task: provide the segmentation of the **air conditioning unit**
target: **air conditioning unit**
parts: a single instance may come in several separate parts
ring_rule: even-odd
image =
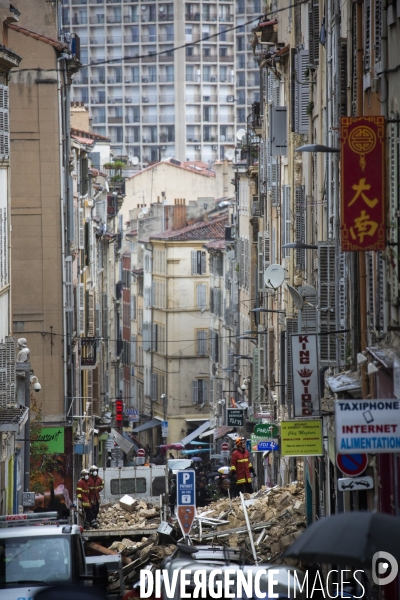
[[[196,147],[195,145],[195,150],[199,150],[202,148],[200,147],[202,146],[198,145]]]
[[[218,146],[216,145],[212,145],[212,150],[217,150],[218,148]]]
[[[203,96],[203,101],[207,102],[210,101],[210,96]]]
[[[142,83],[147,83],[148,82],[148,78],[144,77],[142,77]]]
[[[232,95],[228,95],[227,98],[227,102],[234,102],[234,96]]]
[[[212,82],[216,82],[216,77],[210,77],[210,81]]]
[[[148,103],[149,101],[149,97],[142,97],[142,102],[144,103]]]

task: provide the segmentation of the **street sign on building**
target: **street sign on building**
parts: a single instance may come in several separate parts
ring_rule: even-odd
[[[131,423],[135,422],[139,422],[139,412],[137,409],[131,408],[126,408],[125,411],[125,415],[128,416],[129,420]]]
[[[293,401],[293,412],[295,418],[314,417],[321,415],[319,386],[318,349],[317,334],[291,334],[290,339],[292,358],[292,379]]]
[[[368,464],[368,458],[367,454],[353,454],[351,455],[337,454],[336,458],[336,462],[338,467],[342,473],[349,476],[354,477],[361,474],[366,468]]]
[[[258,443],[258,450],[259,452],[272,451],[278,451],[279,447],[278,442],[274,440],[269,440],[271,441],[263,441]]]
[[[189,535],[196,513],[196,499],[195,476],[195,470],[182,470],[177,472],[177,519],[181,528],[184,537]]]
[[[168,437],[168,421],[162,421],[161,426],[162,433],[162,437]]]
[[[362,452],[369,454],[382,453],[400,453],[400,400],[394,399],[379,399],[375,400],[336,400],[335,405],[336,450],[341,454],[358,454]]]
[[[244,424],[244,410],[242,409],[231,408],[227,408],[227,426],[234,427],[242,427]]]
[[[254,426],[254,435],[261,438],[266,439],[271,439],[277,437],[279,433],[279,429],[278,426],[272,423],[261,423],[263,424],[258,424]]]
[[[373,478],[369,476],[365,477],[358,477],[342,478],[338,479],[338,487],[339,491],[357,491],[364,490],[373,489],[374,485]]]
[[[322,422],[319,418],[313,420],[291,421],[281,421],[281,456],[318,456],[323,455],[322,432]]]

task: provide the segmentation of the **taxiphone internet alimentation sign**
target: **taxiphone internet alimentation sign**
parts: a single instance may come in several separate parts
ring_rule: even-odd
[[[400,452],[400,400],[395,400],[376,399],[378,400],[336,400],[335,407],[336,449],[339,454],[357,454],[361,452],[374,454],[379,453],[395,453]]]

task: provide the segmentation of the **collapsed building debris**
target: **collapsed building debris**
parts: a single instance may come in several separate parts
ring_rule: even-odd
[[[172,528],[172,535],[163,535],[157,532],[160,522],[159,510],[151,504],[125,496],[116,504],[106,504],[101,507],[98,519],[100,529],[93,532],[95,541],[89,539],[86,545],[87,551],[99,554],[121,554],[124,580],[128,589],[139,580],[140,570],[144,568],[156,569],[161,567],[163,561],[174,552],[177,546],[173,543],[182,537],[177,521]],[[294,561],[282,560],[282,554],[296,538],[300,536],[306,526],[304,488],[303,483],[297,482],[284,487],[264,488],[251,495],[245,494],[245,506],[247,511],[258,564],[272,561],[294,564]],[[191,534],[193,544],[221,545],[242,549],[246,561],[251,563],[253,559],[250,547],[249,532],[240,498],[228,498],[212,503],[204,509],[199,509]],[[117,574],[110,577],[110,591],[117,589],[119,584]]]

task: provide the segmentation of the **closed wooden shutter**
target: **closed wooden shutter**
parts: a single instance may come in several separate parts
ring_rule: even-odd
[[[99,369],[98,367],[92,370],[93,376],[92,374],[93,380],[93,395],[92,402],[93,414],[100,417],[100,396],[99,373]]]
[[[93,416],[93,406],[92,402],[93,396],[93,371],[94,370],[90,369],[86,371],[87,383],[86,414],[89,416]]]
[[[322,334],[319,338],[320,352],[320,359],[321,365],[332,366],[337,364],[337,334],[329,335],[323,335],[326,332],[337,330],[336,317],[336,297],[337,291],[335,270],[337,258],[335,244],[327,242],[322,242],[318,244],[318,295],[319,317],[319,332]]]
[[[88,329],[87,333],[89,337],[95,337],[95,294],[94,290],[90,290],[88,293]]]
[[[204,284],[200,284],[196,286],[197,290],[197,308],[204,310],[206,309],[206,285]]]
[[[10,144],[9,121],[9,90],[8,86],[0,85],[0,159],[4,160],[8,160],[10,155]]]
[[[67,311],[72,311],[73,307],[73,292],[72,269],[72,257],[68,256],[65,260],[65,302],[66,306],[65,307]]]
[[[201,254],[201,274],[206,274],[206,252],[202,251]]]
[[[317,306],[317,290],[312,286],[299,286],[298,291],[303,298],[304,304],[303,309],[298,312],[298,329],[299,333],[317,333],[317,312],[315,306]]]
[[[287,318],[286,321],[286,385],[287,401],[289,406],[293,407],[293,388],[292,365],[292,357],[290,335],[298,332],[298,323],[297,319],[291,318]],[[294,415],[290,414],[289,417]]]
[[[193,380],[192,383],[192,402],[194,405],[198,404],[198,380]]]
[[[197,274],[197,251],[192,251],[191,253],[192,271],[192,275],[193,275]]]
[[[78,241],[78,245],[79,249],[84,249],[85,247],[84,225],[84,210],[83,208],[79,208],[78,215],[78,234],[79,236]]]
[[[319,64],[319,41],[320,29],[319,8],[319,4],[317,0],[310,0],[308,7],[309,29],[309,46],[310,64],[315,65]]]
[[[77,315],[78,323],[78,335],[85,335],[85,295],[84,284],[80,283],[77,287],[77,291],[78,311]]]
[[[200,356],[206,356],[207,354],[207,331],[205,330],[198,330],[197,333],[197,354]]]
[[[309,129],[309,116],[308,112],[309,100],[309,82],[307,78],[308,66],[310,62],[310,57],[307,50],[300,50],[292,53],[292,132],[303,134],[307,134]]]
[[[286,244],[290,243],[291,214],[290,205],[290,192],[291,188],[287,185],[282,187],[283,208],[282,206],[281,218],[282,236],[281,234],[282,247]],[[290,256],[290,248],[282,248],[282,257],[285,258]]]
[[[305,243],[306,239],[306,217],[305,194],[305,186],[299,186],[295,188],[295,228],[296,242],[301,243]],[[297,249],[296,252],[295,264],[297,269],[305,270],[305,263],[306,253],[304,249]]]

